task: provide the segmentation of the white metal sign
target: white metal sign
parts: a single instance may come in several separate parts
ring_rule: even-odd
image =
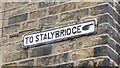
[[[45,31],[38,33],[31,34],[25,35],[23,37],[23,47],[29,47],[34,46],[40,44],[45,44],[50,42],[54,42],[54,41],[66,39],[71,37],[78,36],[86,34],[90,34],[91,33],[96,32],[97,27],[96,29],[97,22],[96,24],[96,19],[92,20],[91,20],[77,24],[67,26],[61,27],[54,29]]]

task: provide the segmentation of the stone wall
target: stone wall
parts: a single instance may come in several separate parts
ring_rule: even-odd
[[[112,3],[113,2],[108,3],[102,2],[33,2],[35,3],[29,2],[5,2],[2,4],[3,10],[0,14],[2,14],[2,19],[0,23],[0,30],[2,34],[1,37],[1,50],[0,48],[1,63],[2,67],[7,66],[53,66],[57,67],[70,66],[118,66],[120,65],[120,16],[119,8],[120,10],[120,5],[118,2]],[[22,48],[22,36],[25,34],[29,34],[42,31],[60,26],[68,25],[71,24],[75,24],[76,22],[80,22],[88,20],[95,18],[97,19],[98,26],[97,24],[98,29],[96,33],[88,35],[82,36],[64,41],[62,41],[54,43],[42,45],[40,45],[36,47],[28,48],[26,49]]]

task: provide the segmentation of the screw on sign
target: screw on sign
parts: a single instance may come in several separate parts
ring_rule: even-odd
[[[23,46],[24,48],[28,47],[32,47],[37,45],[40,44],[38,45],[43,44],[53,42],[66,39],[71,37],[75,37],[78,36],[92,33],[96,32],[97,29],[96,24],[97,26],[97,21],[98,20],[95,19],[87,21],[72,25],[65,26],[57,28],[56,28],[49,30],[41,32],[30,34],[24,35],[23,38]]]

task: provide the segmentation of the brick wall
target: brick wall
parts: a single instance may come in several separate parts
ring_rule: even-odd
[[[4,11],[0,12],[2,19],[0,23],[0,31],[2,30],[1,34],[2,32],[1,43],[1,50],[0,48],[1,63],[2,67],[7,66],[53,66],[57,67],[70,66],[119,66],[120,64],[120,19],[120,11],[119,13],[120,4],[116,2],[115,5],[111,2],[112,3],[96,2],[33,2],[35,3],[29,2],[5,2],[2,4],[3,10]],[[29,34],[37,32],[40,32],[48,29],[71,24],[75,24],[77,22],[85,21],[89,19],[94,19],[92,18],[97,18],[98,28],[97,33],[79,37],[73,39],[69,39],[65,41],[62,41],[54,43],[42,45],[39,45],[39,46],[26,49],[22,48],[22,36],[25,34]]]

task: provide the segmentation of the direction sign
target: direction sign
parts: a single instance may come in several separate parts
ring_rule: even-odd
[[[97,22],[95,18],[94,20],[91,20],[84,22],[79,23],[78,21],[78,24],[70,25],[57,28],[45,31],[40,32],[38,33],[28,34],[23,36],[23,47],[32,47],[37,45],[44,44],[57,41],[59,40],[63,40],[68,38],[78,36],[92,33],[96,32],[97,28],[97,26],[96,28]]]

